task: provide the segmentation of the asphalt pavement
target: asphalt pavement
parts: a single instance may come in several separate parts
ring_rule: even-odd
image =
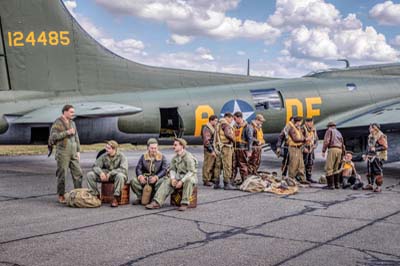
[[[191,265],[343,265],[400,265],[400,163],[386,164],[383,193],[347,190],[328,191],[316,188],[301,188],[297,194],[290,196],[279,196],[267,193],[249,193],[238,191],[214,190],[199,183],[197,208],[179,212],[167,202],[163,208],[156,210],[146,210],[141,206],[124,205],[113,209],[107,204],[95,209],[73,209],[57,203],[55,169],[55,160],[46,156],[20,156],[16,157],[0,157],[0,266],[23,265]],[[263,154],[262,170],[279,171],[280,161],[270,152]],[[95,153],[84,153],[81,160],[83,171],[87,173],[94,161]],[[130,164],[130,177],[142,151],[126,151]],[[313,177],[318,178],[323,172],[323,159],[318,151]],[[189,148],[202,163],[202,147]],[[365,175],[366,164],[362,162],[356,164],[359,172]],[[172,149],[167,148],[164,152],[170,160],[173,155]],[[67,190],[72,189],[72,179],[67,177]],[[198,175],[201,182],[201,163]],[[131,192],[131,202],[135,198]]]

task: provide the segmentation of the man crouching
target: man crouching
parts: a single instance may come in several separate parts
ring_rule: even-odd
[[[112,200],[111,207],[118,207],[118,202],[120,198],[121,192],[122,189],[127,180],[128,172],[128,163],[127,159],[124,154],[118,151],[118,143],[112,140],[108,141],[105,147],[106,153],[100,156],[96,161],[92,169],[87,175],[87,181],[89,190],[92,195],[96,196],[100,195],[97,186],[97,182],[105,182],[109,181],[114,182],[114,199]]]
[[[182,196],[181,205],[178,210],[180,211],[184,211],[188,208],[189,200],[192,195],[194,186],[197,182],[197,161],[193,155],[185,150],[187,143],[184,139],[177,138],[174,142],[173,147],[176,154],[171,161],[169,175],[163,182],[160,187],[157,191],[154,197],[152,202],[145,207],[148,209],[157,209],[161,207],[168,196],[173,193],[175,189],[179,189],[183,187],[183,191]]]

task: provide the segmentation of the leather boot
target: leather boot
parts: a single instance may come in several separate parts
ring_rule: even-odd
[[[214,181],[214,185],[213,188],[216,189],[221,189],[220,183],[219,179],[218,181]]]
[[[333,186],[334,180],[333,181],[334,177],[332,176],[327,176],[326,175],[327,185],[324,189],[328,189],[333,190],[334,188],[334,184]]]
[[[236,190],[237,188],[229,183],[225,183],[224,181],[224,190]]]
[[[147,209],[159,209],[161,207],[156,201],[152,201],[152,202],[144,207]]]
[[[111,203],[111,207],[118,207],[118,203],[119,197],[114,197]]]
[[[333,176],[334,183],[334,187],[337,189],[341,188],[340,187],[339,183],[340,179],[340,176],[337,174]]]
[[[58,198],[58,202],[62,204],[65,204],[66,202],[65,197],[63,195],[59,195]]]
[[[309,178],[308,176],[307,181],[312,184],[318,183],[318,182],[310,177]]]

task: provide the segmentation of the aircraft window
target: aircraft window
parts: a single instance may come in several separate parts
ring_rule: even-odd
[[[269,110],[267,109],[276,110],[281,110],[283,107],[281,94],[275,89],[260,89],[256,90],[250,90],[250,91],[252,95],[256,110]]]
[[[346,85],[348,90],[350,91],[354,91],[357,90],[357,85],[354,83],[347,83]]]

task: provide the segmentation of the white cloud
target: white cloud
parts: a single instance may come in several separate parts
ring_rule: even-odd
[[[366,29],[346,30],[332,30],[328,28],[318,28],[310,29],[303,26],[294,30],[285,43],[285,50],[283,54],[289,55],[298,58],[302,58],[319,59],[324,61],[342,58],[352,59],[362,61],[388,62],[393,61],[399,58],[399,52],[387,44],[385,36],[379,33],[372,27],[366,27]]]
[[[309,24],[321,26],[330,26],[336,23],[336,22],[340,17],[340,12],[336,9],[334,5],[327,3],[323,0],[276,0],[276,10],[273,15],[270,16],[268,21],[272,26],[277,27],[284,27],[288,29],[291,29],[300,25],[309,25]]]
[[[338,57],[338,50],[334,42],[330,39],[329,34],[329,30],[326,28],[313,29],[309,29],[305,26],[302,26],[292,31],[291,35],[285,43],[285,47],[291,55],[300,58],[317,58],[332,59]]]
[[[369,12],[369,15],[373,18],[377,20],[379,24],[384,25],[400,25],[400,4],[395,4],[391,1],[384,1],[386,2],[375,5]]]
[[[65,5],[70,12],[79,23],[82,27],[86,31],[95,39],[107,48],[116,53],[122,56],[127,58],[131,58],[138,55],[146,56],[148,54],[143,51],[145,47],[144,42],[130,38],[118,41],[111,37],[102,29],[98,27],[87,17],[75,12],[75,10],[77,7],[77,2],[70,0],[68,1],[64,1]]]
[[[341,28],[345,30],[352,30],[361,29],[363,25],[362,26],[362,22],[356,17],[356,14],[350,13],[347,17],[343,19],[340,23]]]
[[[399,46],[400,48],[400,35],[397,35],[391,42],[391,44],[395,46]]]
[[[132,56],[133,55],[140,54],[145,55],[142,50],[145,48],[143,42],[133,39],[127,39],[120,41],[116,41],[112,38],[101,38],[100,41],[104,46],[120,55],[128,58]]]
[[[307,60],[311,62],[318,60],[322,62],[326,62],[334,60],[338,58],[345,58],[354,60],[360,63],[392,62],[399,59],[399,52],[388,44],[384,35],[377,32],[374,28],[369,26],[364,29],[361,21],[357,18],[356,14],[351,13],[344,17],[339,12],[334,5],[327,3],[323,0],[277,0],[277,8],[274,14],[268,19],[272,26],[280,26],[290,33],[284,41],[284,48],[281,52],[282,56],[296,60]],[[312,69],[312,64],[304,64],[304,62],[298,66]]]
[[[399,52],[387,43],[385,36],[376,31],[373,27],[363,27],[362,23],[355,14],[341,15],[334,5],[327,3],[323,0],[277,0],[277,8],[267,21],[259,22],[250,19],[244,20],[225,15],[228,11],[237,7],[239,0],[224,0],[220,1],[202,0],[138,0],[134,1],[112,0],[95,0],[100,4],[117,15],[131,15],[158,21],[166,24],[172,33],[167,43],[183,45],[193,41],[198,36],[207,36],[220,39],[243,38],[262,40],[267,46],[285,32],[283,43],[284,47],[276,59],[263,60],[262,56],[251,62],[251,75],[257,75],[279,77],[297,77],[314,70],[325,69],[332,65],[339,58],[348,58],[353,65],[366,63],[389,62],[400,59]],[[129,59],[143,63],[158,66],[240,74],[246,74],[246,63],[238,60],[239,56],[233,56],[224,60],[216,60],[210,49],[200,47],[191,52],[165,53],[147,56],[144,43],[131,37],[125,40],[116,40],[86,17],[76,12],[77,2],[70,0],[65,2],[66,6],[79,22],[91,35],[105,46],[116,53]],[[389,43],[400,46],[400,35]],[[259,54],[268,53],[271,48],[267,47]],[[243,51],[236,51],[237,55],[242,56],[247,54]]]
[[[185,44],[193,39],[188,36],[209,36],[222,39],[245,38],[261,39],[270,43],[276,40],[280,35],[280,31],[272,27],[266,22],[258,22],[251,20],[242,20],[237,18],[226,16],[226,12],[237,7],[239,0],[221,0],[217,1],[207,0],[190,0],[186,1],[178,0],[140,0],[132,1],[116,0],[112,1],[106,0],[95,0],[99,4],[117,15],[130,15],[153,20],[165,23],[172,32],[171,41],[178,44]]]
[[[75,0],[70,0],[68,1],[64,1],[64,3],[67,8],[71,13],[72,15],[74,12],[74,10],[77,6],[77,4]]]
[[[180,35],[176,34],[172,34],[170,40],[168,40],[168,43],[171,43],[180,45],[184,45],[190,42],[193,38],[190,36]]]
[[[341,55],[346,58],[360,60],[382,62],[387,62],[394,61],[399,59],[399,52],[387,44],[385,36],[383,34],[379,34],[373,27],[366,27],[365,31],[361,29],[349,31],[344,31],[338,32],[333,34],[333,39],[339,49]]]
[[[196,53],[199,54],[200,58],[202,58],[204,60],[213,61],[214,59],[213,55],[212,55],[210,50],[206,48],[202,47],[200,47],[196,49]]]
[[[94,38],[97,39],[104,37],[105,34],[104,34],[103,30],[98,27],[88,18],[78,13],[77,14],[75,10],[77,7],[77,2],[73,0],[68,0],[70,1],[64,1],[64,3],[67,8],[71,14],[79,23],[86,32]]]

